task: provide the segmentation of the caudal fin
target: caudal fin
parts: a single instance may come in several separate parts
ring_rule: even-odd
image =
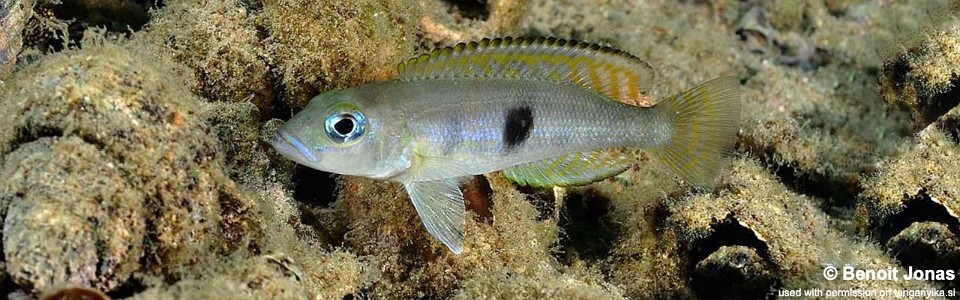
[[[735,77],[722,77],[711,80],[689,90],[663,100],[656,105],[666,120],[672,120],[674,125],[672,138],[653,151],[657,157],[676,171],[684,179],[695,185],[703,187],[711,187],[715,185],[718,173],[729,161],[739,128],[740,116],[740,85]]]

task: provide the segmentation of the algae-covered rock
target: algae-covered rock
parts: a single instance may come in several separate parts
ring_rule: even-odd
[[[267,52],[257,25],[257,14],[241,1],[215,1],[208,3],[189,1],[172,1],[156,13],[147,30],[138,36],[152,44],[161,46],[159,53],[185,65],[192,73],[188,80],[193,91],[209,100],[229,102],[252,102],[264,113],[270,112],[274,104],[275,93],[270,71],[271,56]]]
[[[919,131],[960,103],[960,91],[956,85],[960,82],[960,26],[955,23],[950,27],[932,32],[927,38],[916,42],[916,46],[910,48],[885,62],[882,76],[879,80],[884,101],[888,107],[910,112],[914,129]]]
[[[399,63],[412,56],[414,48],[418,45],[416,19],[420,14],[419,2],[408,0],[318,1],[300,0],[268,0],[263,3],[264,23],[271,42],[266,47],[273,57],[285,91],[284,104],[295,112],[305,106],[308,100],[320,92],[335,88],[344,88],[361,83],[392,78]]]
[[[860,208],[866,214],[860,225],[868,232],[875,233],[900,261],[915,268],[936,269],[960,267],[960,252],[954,231],[960,220],[956,212],[960,209],[960,164],[957,159],[960,149],[955,141],[935,126],[931,126],[919,133],[919,138],[916,144],[909,145],[905,152],[879,163],[878,171],[867,178],[868,186],[861,195]]]
[[[424,9],[424,15],[420,18],[419,23],[425,39],[435,45],[442,46],[447,46],[462,42],[491,37],[516,35],[519,31],[519,23],[526,17],[531,1],[527,0],[452,1],[436,0],[420,1]]]
[[[3,170],[0,174],[0,203],[6,210],[3,228],[3,245],[7,271],[20,286],[35,291],[41,291],[56,284],[69,283],[105,290],[112,290],[127,280],[133,272],[140,269],[139,261],[144,253],[143,238],[146,233],[143,205],[144,193],[132,188],[122,175],[115,162],[95,146],[75,136],[61,137],[45,137],[22,145],[5,157]]]
[[[620,298],[620,291],[602,280],[597,273],[579,272],[563,266],[552,254],[559,234],[556,220],[539,218],[540,212],[500,174],[486,175],[492,191],[492,223],[488,224],[480,218],[467,217],[464,252],[459,255],[454,254],[427,233],[405,192],[394,183],[373,181],[352,177],[343,177],[343,186],[335,207],[346,220],[348,231],[345,235],[345,242],[355,251],[366,257],[373,264],[379,266],[382,273],[379,278],[370,288],[369,295],[376,298],[407,298],[422,295],[429,297],[447,297],[452,296],[468,298],[487,294],[494,298],[530,297],[594,296]],[[578,287],[558,289],[569,284]]]
[[[0,154],[12,174],[45,168],[43,174],[3,177],[9,192],[0,193],[5,208],[4,247],[11,273],[31,275],[16,277],[19,284],[35,291],[61,280],[97,286],[109,290],[123,283],[138,262],[144,263],[138,268],[151,273],[175,278],[188,267],[208,260],[219,252],[249,247],[247,214],[251,203],[224,175],[218,142],[198,114],[197,98],[188,91],[168,64],[143,53],[117,44],[89,42],[82,49],[45,56],[43,60],[15,74],[8,91],[0,97]],[[45,224],[40,220],[61,220],[50,228],[47,239],[37,239],[23,234]],[[42,273],[28,270],[42,265]]]
[[[246,184],[250,181],[262,180],[268,172],[270,162],[267,156],[260,130],[258,119],[261,112],[256,105],[250,102],[216,102],[203,105],[203,116],[221,142],[221,149],[230,178]]]
[[[451,299],[626,299],[617,287],[601,280],[596,277],[586,279],[568,274],[553,274],[535,277],[498,272],[489,273],[472,277],[462,282],[457,292]]]
[[[749,245],[771,264],[772,270],[759,270],[757,275],[767,272],[777,275],[778,289],[818,288],[825,289],[881,289],[885,288],[902,289],[930,288],[930,283],[922,281],[836,280],[823,276],[824,268],[831,265],[838,269],[847,264],[859,269],[875,269],[897,268],[901,275],[906,271],[892,259],[874,245],[853,240],[832,228],[827,217],[814,206],[810,199],[792,193],[754,162],[739,160],[734,164],[731,175],[722,182],[723,188],[713,195],[698,195],[670,205],[671,216],[667,220],[679,235],[679,240],[705,246],[704,240],[715,239],[720,233],[728,240],[711,242],[718,245],[729,244]],[[718,231],[731,222],[740,234],[725,228],[724,234]]]
[[[895,43],[897,28],[924,28],[923,11],[934,11],[948,0],[871,2],[838,0],[780,1],[593,1],[588,4],[549,0],[424,1],[402,0],[322,1],[291,0],[165,1],[148,15],[143,1],[42,1],[26,29],[0,28],[0,185],[4,278],[25,289],[8,295],[13,298],[98,289],[113,295],[147,299],[207,299],[586,298],[592,299],[763,298],[785,288],[926,290],[941,283],[922,281],[828,281],[821,276],[825,266],[851,265],[861,269],[958,267],[956,171],[958,108],[913,140],[900,119],[901,110],[915,117],[940,104],[949,110],[955,84],[952,56],[956,26],[917,31],[908,47]],[[666,97],[717,76],[737,76],[744,87],[738,158],[715,192],[691,188],[645,154],[626,173],[585,187],[551,190],[519,189],[497,173],[487,174],[464,187],[469,209],[463,253],[455,256],[427,233],[401,185],[307,170],[277,155],[267,144],[279,119],[286,119],[319,92],[395,77],[396,64],[430,48],[478,38],[520,34],[553,36],[611,45],[640,57],[659,72],[653,95]],[[17,67],[3,53],[22,32],[28,41]],[[80,43],[78,32],[97,24],[109,26],[107,38]],[[3,9],[22,8],[29,15],[30,6],[0,1],[0,26],[13,17]],[[129,41],[103,42],[129,32],[134,31]],[[109,13],[96,14],[96,5],[110,5]]]
[[[665,197],[676,197],[683,194],[688,187],[678,183],[674,174],[647,155],[642,155],[634,168],[630,169],[611,180],[600,182],[570,193],[584,195],[584,205],[595,206],[605,202],[609,202],[609,213],[605,215],[586,215],[581,218],[596,219],[606,219],[609,224],[579,229],[587,232],[588,237],[602,235],[611,242],[609,253],[603,259],[602,268],[609,268],[609,281],[621,289],[626,298],[690,298],[694,296],[687,282],[680,282],[673,279],[687,276],[687,267],[684,263],[683,245],[678,242],[677,232],[663,225],[667,215]],[[570,205],[561,214],[577,214]],[[588,240],[578,239],[567,243],[597,243]]]
[[[960,108],[956,107],[953,109],[938,120],[937,125],[938,129],[943,131],[946,134],[954,138],[954,140],[960,140]]]
[[[227,297],[231,299],[340,299],[359,295],[362,284],[368,280],[365,274],[369,273],[366,266],[352,254],[336,251],[313,257],[316,261],[296,261],[282,254],[271,254],[219,264],[214,271],[206,276],[198,278],[187,278],[169,286],[155,287],[137,295],[132,299],[219,299]]]
[[[740,245],[733,246],[721,246],[702,260],[697,262],[692,277],[691,284],[694,290],[699,291],[704,299],[714,295],[721,296],[717,298],[743,299],[763,297],[770,292],[770,287],[774,285],[775,275],[768,261],[759,254],[757,249]]]
[[[11,74],[14,68],[22,45],[22,31],[26,22],[25,16],[27,12],[24,8],[23,1],[5,0],[0,3],[0,82]]]
[[[41,294],[37,299],[44,300],[65,300],[69,299],[82,300],[109,300],[110,297],[98,290],[87,287],[79,286],[72,286],[68,285],[54,288],[46,291]],[[12,294],[8,299],[16,299]]]
[[[951,230],[949,225],[933,221],[920,221],[912,223],[889,240],[886,245],[894,254],[897,259],[905,264],[919,269],[932,270],[947,268],[957,268],[960,264],[960,247],[956,236]]]
[[[873,215],[883,218],[899,212],[913,201],[919,201],[927,198],[946,207],[949,211],[960,212],[960,162],[957,158],[960,152],[956,142],[934,127],[920,132],[918,143],[902,154],[888,159],[881,163],[878,172],[869,176],[867,187],[861,195],[864,201],[862,202]]]

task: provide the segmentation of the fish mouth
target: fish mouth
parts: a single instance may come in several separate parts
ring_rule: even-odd
[[[280,130],[272,139],[271,144],[278,152],[290,159],[304,165],[310,166],[318,162],[317,157],[313,155],[307,147],[297,137],[282,130]]]

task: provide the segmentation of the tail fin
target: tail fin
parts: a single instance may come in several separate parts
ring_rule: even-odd
[[[739,128],[740,116],[740,85],[735,77],[721,77],[709,81],[680,94],[672,96],[659,102],[656,106],[667,120],[672,120],[674,125],[673,136],[661,146],[653,150],[654,154],[678,173],[682,177],[694,185],[702,187],[714,187],[719,172],[729,161]]]

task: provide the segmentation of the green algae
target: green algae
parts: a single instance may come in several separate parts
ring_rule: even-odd
[[[933,30],[926,38],[915,41],[916,44],[897,54],[885,63],[883,75],[880,80],[880,86],[885,104],[895,110],[909,113],[912,123],[912,129],[917,131],[929,125],[960,103],[956,98],[957,89],[956,85],[960,80],[958,73],[960,66],[957,62],[960,58],[960,29],[957,22],[950,22],[947,28],[940,30]]]
[[[50,27],[23,31],[26,48],[0,91],[0,210],[4,218],[4,275],[30,296],[68,284],[90,286],[115,296],[141,298],[462,298],[632,298],[759,297],[769,290],[807,288],[911,289],[953,286],[942,282],[827,281],[820,275],[825,265],[851,264],[863,268],[956,267],[956,186],[957,109],[947,102],[935,118],[917,118],[936,97],[953,91],[956,26],[944,15],[956,8],[947,2],[797,1],[600,1],[590,4],[562,1],[484,1],[472,7],[440,1],[366,1],[280,1],[172,1],[150,13],[150,20],[126,40],[109,33],[89,34],[84,42],[44,5],[36,8]],[[490,194],[469,213],[464,254],[454,256],[425,232],[400,185],[310,171],[278,156],[266,143],[278,124],[320,91],[392,78],[396,64],[435,45],[448,45],[461,40],[525,32],[611,44],[645,59],[659,72],[654,99],[720,75],[737,75],[744,84],[744,107],[738,157],[716,191],[694,192],[644,154],[630,170],[610,180],[557,193],[516,188],[496,172],[472,183]],[[67,51],[50,46],[51,32],[70,35]],[[754,53],[749,38],[764,38],[762,53]],[[729,289],[713,290],[701,283],[719,280]],[[912,260],[925,250],[943,260]],[[748,19],[750,10],[763,12],[768,22]],[[930,237],[942,237],[937,244],[923,243]]]
[[[262,39],[259,19],[250,8],[244,7],[240,1],[215,1],[209,5],[201,5],[197,2],[189,1],[174,1],[155,13],[147,31],[136,36],[147,43],[162,47],[157,53],[180,63],[191,71],[188,81],[193,92],[209,100],[223,102],[253,102],[263,113],[269,113],[273,107],[276,91],[272,71],[272,56],[268,54]]]
[[[4,194],[22,194],[18,197],[4,197],[5,216],[4,253],[8,262],[6,270],[21,287],[39,292],[57,283],[68,282],[104,290],[112,290],[125,281],[139,268],[139,261],[145,250],[141,238],[147,234],[143,208],[137,200],[145,195],[132,187],[116,173],[116,165],[88,163],[107,160],[98,148],[75,136],[63,137],[46,137],[22,145],[8,156],[2,173]],[[32,249],[42,249],[41,254]],[[97,224],[112,224],[102,227]],[[99,244],[103,247],[90,247]]]
[[[222,170],[221,157],[217,152],[218,143],[198,115],[197,99],[179,84],[176,73],[145,55],[113,44],[90,42],[84,49],[50,55],[14,76],[0,106],[5,112],[0,131],[0,145],[10,176],[4,176],[3,200],[7,221],[18,223],[3,235],[9,243],[5,247],[8,260],[17,261],[62,257],[44,264],[53,272],[65,272],[54,278],[17,278],[35,291],[64,280],[110,290],[122,284],[132,272],[139,270],[175,277],[182,269],[208,258],[197,253],[215,253],[243,246],[230,237],[233,231],[244,231],[243,225],[229,224],[233,214],[242,215],[249,204],[245,197],[238,195]],[[64,217],[50,234],[73,236],[69,245],[30,238],[35,234],[31,229],[50,221],[50,212],[60,212]],[[82,253],[87,258],[74,260],[67,253],[60,257],[52,252],[31,250],[44,245],[49,249],[84,249],[93,245],[101,245]],[[46,161],[47,172],[29,172],[37,162]],[[24,250],[18,250],[12,244],[22,244]]]
[[[366,0],[358,2],[280,0],[265,1],[263,10],[264,24],[272,42],[266,47],[276,61],[276,71],[283,76],[281,80],[285,91],[284,104],[295,112],[306,105],[308,100],[321,91],[336,88],[344,88],[357,83],[388,79],[394,76],[396,66],[413,52],[416,43],[415,18],[420,12],[420,5],[415,1],[398,0],[394,1]]]

